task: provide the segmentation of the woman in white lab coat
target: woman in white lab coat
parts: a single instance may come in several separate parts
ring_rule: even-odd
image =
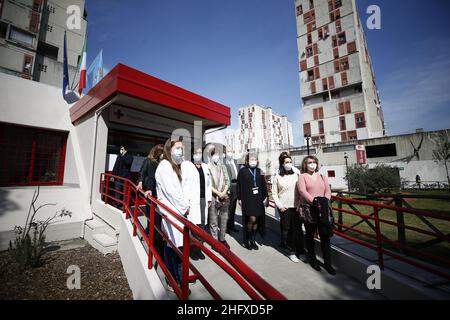
[[[199,183],[196,191],[200,199],[200,210],[198,215],[192,215],[192,212],[189,216],[189,219],[205,231],[207,231],[207,226],[208,210],[211,205],[212,197],[211,181],[211,177],[208,165],[202,162],[203,158],[202,148],[197,148],[193,156],[193,162],[195,166],[196,170],[196,174],[199,179]],[[193,247],[190,252],[191,252],[191,257],[194,261],[199,259],[203,260],[206,258],[199,248]]]
[[[195,166],[189,161],[184,161],[183,154],[183,145],[181,141],[169,139],[164,146],[163,160],[160,162],[155,175],[158,200],[164,204],[176,213],[187,218],[192,214],[192,219],[200,215],[200,195],[198,190],[199,181]],[[169,270],[179,285],[181,287],[181,276],[182,260],[168,244],[165,248],[164,253],[165,262]],[[170,241],[182,251],[183,243],[183,234],[179,231],[170,223],[163,219],[163,230],[167,235]],[[172,223],[183,229],[183,225],[169,213],[162,208],[160,208],[161,213],[165,215]]]

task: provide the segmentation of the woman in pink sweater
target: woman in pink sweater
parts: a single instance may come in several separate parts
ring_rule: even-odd
[[[330,200],[331,198],[331,191],[327,177],[324,176],[318,173],[319,169],[319,162],[317,158],[313,156],[308,156],[303,161],[301,174],[297,183],[297,187],[299,194],[299,204],[298,208],[301,210],[309,209],[313,212],[314,199],[318,197],[324,197]],[[329,233],[326,226],[320,220],[316,223],[312,223],[304,220],[306,232],[306,247],[308,252],[309,262],[312,268],[318,271],[321,270],[315,254],[314,243],[314,235],[317,227],[321,242],[321,247],[324,259],[324,267],[328,273],[335,275],[336,273],[331,264],[331,246]]]

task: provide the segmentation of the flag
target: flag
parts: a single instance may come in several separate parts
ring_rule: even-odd
[[[64,34],[64,48],[63,67],[63,80],[62,91],[63,97],[66,101],[66,94],[67,88],[69,85],[68,63],[67,56],[67,48],[66,31]]]
[[[91,64],[87,72],[87,74],[88,78],[92,73],[92,82],[91,86],[93,87],[103,78],[104,74],[103,65],[103,60],[102,51],[101,49],[99,53],[97,56]]]
[[[86,86],[86,58],[87,60],[86,51],[86,37],[85,39],[82,55],[80,69],[80,78],[78,87],[79,95],[81,96],[83,90]]]

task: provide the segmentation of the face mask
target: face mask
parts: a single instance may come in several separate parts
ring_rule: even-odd
[[[202,154],[194,154],[193,159],[194,159],[194,163],[198,164],[202,162]]]
[[[257,166],[257,161],[251,160],[253,161],[249,161],[249,166],[252,168],[256,168]]]
[[[120,148],[120,154],[123,155],[124,155],[126,151],[124,151],[126,150],[122,148],[121,150]]]
[[[183,160],[183,151],[180,147],[179,149],[174,149],[171,154],[173,161],[177,164],[181,164],[181,163]]]
[[[220,158],[219,155],[216,154],[212,156],[211,160],[216,164],[218,163]]]
[[[292,164],[284,164],[284,169],[289,172],[290,171],[291,171],[293,167],[292,168]]]
[[[231,160],[233,157],[233,153],[231,152],[229,152],[226,154],[227,158],[227,159]]]
[[[308,168],[312,171],[315,171],[317,168],[317,164],[315,163],[312,163],[308,164]]]

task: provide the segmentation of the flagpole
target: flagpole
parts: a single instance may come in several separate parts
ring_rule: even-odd
[[[81,58],[78,62],[76,72],[75,72],[72,84],[72,86],[71,90],[73,91],[78,87],[79,81],[74,87],[75,81],[75,79],[80,70],[81,64],[83,58],[83,54],[85,50],[85,46],[87,45],[87,30],[85,36],[85,41],[83,46],[81,54]],[[87,51],[87,48],[86,49]]]

